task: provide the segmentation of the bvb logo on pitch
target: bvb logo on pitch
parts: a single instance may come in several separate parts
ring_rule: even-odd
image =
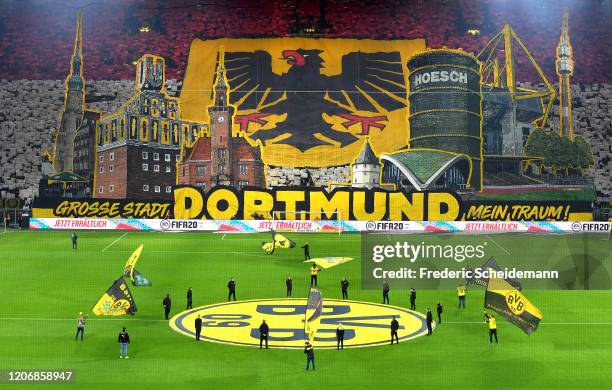
[[[259,346],[259,327],[264,319],[270,328],[269,345],[274,348],[304,348],[304,322],[306,306],[306,299],[267,299],[259,300],[231,302],[206,306],[185,311],[172,318],[169,325],[177,332],[190,337],[195,337],[194,321],[200,315],[202,319],[202,339],[213,342],[247,346]],[[325,300],[321,320],[315,339],[315,347],[320,348],[336,348],[336,329],[341,322],[345,329],[344,347],[358,347],[373,346],[390,343],[390,324],[394,315],[400,324],[398,335],[400,341],[405,341],[425,334],[427,329],[424,314],[393,306],[353,301]]]

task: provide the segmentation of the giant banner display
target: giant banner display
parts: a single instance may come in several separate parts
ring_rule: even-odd
[[[592,220],[589,202],[525,202],[463,201],[457,194],[450,192],[412,192],[342,188],[328,192],[324,189],[296,188],[283,188],[272,190],[253,188],[237,189],[226,186],[217,186],[207,193],[198,187],[178,186],[173,189],[173,201],[145,201],[102,199],[86,199],[72,200],[39,198],[34,202],[33,216],[37,218],[105,218],[136,219],[221,220],[251,220],[272,219],[295,220],[392,221],[457,221],[461,220],[516,221],[555,221]]]
[[[409,137],[407,130],[407,95],[408,73],[405,64],[410,57],[426,48],[424,40],[384,40],[285,38],[255,39],[226,39],[215,40],[194,40],[191,45],[187,69],[180,100],[180,118],[201,123],[210,121],[204,108],[213,105],[213,77],[217,64],[219,46],[225,49],[225,63],[230,92],[230,102],[236,109],[232,131],[234,136],[243,136],[254,144],[261,142],[263,164],[288,167],[294,166],[303,167],[306,160],[311,167],[337,166],[351,163],[357,155],[363,143],[362,138],[367,137],[378,152],[392,152],[407,145]]]

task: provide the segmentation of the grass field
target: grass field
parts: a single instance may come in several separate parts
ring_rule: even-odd
[[[194,388],[199,389],[246,388],[279,389],[308,388],[360,389],[371,388],[565,388],[609,388],[612,378],[612,291],[527,291],[528,298],[544,312],[539,330],[529,337],[499,317],[499,344],[489,344],[486,326],[482,323],[483,289],[469,290],[466,310],[457,310],[455,291],[418,291],[417,311],[442,300],[445,310],[443,321],[431,337],[421,337],[392,346],[316,351],[317,372],[305,371],[305,357],[300,350],[274,349],[266,350],[205,342],[198,343],[173,331],[163,319],[161,300],[167,292],[173,297],[173,315],[185,308],[185,292],[190,285],[194,291],[194,307],[226,301],[228,280],[232,275],[237,281],[237,300],[284,297],[286,275],[294,277],[294,297],[306,297],[310,278],[300,249],[277,250],[272,256],[264,255],[258,244],[270,235],[232,235],[191,233],[79,232],[79,251],[72,251],[68,232],[12,231],[0,234],[0,288],[3,306],[0,315],[0,369],[72,369],[76,371],[76,388]],[[351,256],[357,260],[320,272],[319,285],[325,298],[340,298],[339,280],[346,275],[351,282],[350,299],[380,303],[381,292],[360,290],[360,236],[345,234],[286,234],[299,244],[309,241],[312,256]],[[120,273],[129,254],[142,242],[145,248],[136,268],[154,283],[152,287],[130,287],[139,309],[134,317],[100,318],[90,314],[83,342],[74,342],[75,318],[79,311],[87,312]],[[572,236],[495,235],[489,238],[499,261],[519,256],[560,253],[571,246]],[[605,235],[587,236],[591,255],[611,263],[612,244]],[[131,334],[130,360],[118,359],[117,333],[125,325]],[[391,288],[391,304],[408,308],[408,292]],[[474,237],[456,235],[444,239],[467,241]]]

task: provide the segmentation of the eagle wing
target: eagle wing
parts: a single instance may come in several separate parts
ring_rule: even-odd
[[[375,113],[388,112],[406,107],[407,92],[402,61],[399,52],[379,52],[375,53],[353,52],[342,57],[342,74],[331,77],[330,89],[328,91],[328,97],[338,104],[352,111],[369,111]]]
[[[254,52],[226,52],[224,62],[226,69],[226,73],[230,89],[230,102],[235,105],[241,110],[257,109],[258,110],[268,105],[273,104],[283,97],[284,91],[282,88],[281,77],[272,72],[272,62],[271,55],[267,52],[259,50]]]

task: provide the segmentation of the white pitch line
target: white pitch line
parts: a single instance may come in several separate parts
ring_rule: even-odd
[[[6,320],[7,321],[75,321],[75,318],[39,318],[17,317],[0,317],[0,321]],[[586,322],[544,322],[539,325],[574,325],[581,326],[579,325],[592,326],[612,326],[612,322],[594,322],[590,323]],[[169,322],[168,320],[158,319],[125,318],[91,318],[86,321],[130,321],[153,322]],[[485,323],[480,321],[443,321],[443,324],[474,324],[485,325]],[[503,325],[511,325],[513,324],[502,322]]]
[[[224,240],[226,235],[227,234],[223,234],[222,238],[220,239],[223,240]]]
[[[129,233],[127,232],[125,233],[116,239],[102,250],[102,252],[104,252],[109,248],[111,247],[120,240],[126,235]]]
[[[164,253],[187,254],[226,254],[241,255],[250,256],[267,257],[272,258],[271,255],[246,252],[239,252],[217,251],[169,251],[151,250],[147,250],[147,253]],[[130,250],[112,250],[108,253],[128,253],[133,252]]]
[[[498,243],[494,240],[488,235],[486,235],[487,238],[497,246],[504,251],[507,255],[511,255],[511,253]]]

